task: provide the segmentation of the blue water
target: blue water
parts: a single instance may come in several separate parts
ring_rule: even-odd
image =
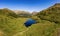
[[[29,19],[23,24],[27,27],[31,26],[31,25],[36,23],[36,20],[30,19]]]

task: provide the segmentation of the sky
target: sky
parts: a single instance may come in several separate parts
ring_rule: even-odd
[[[0,0],[0,9],[3,8],[7,8],[13,10],[22,10],[31,12],[36,11],[40,11],[45,9],[55,4],[56,3],[60,3],[60,0]]]

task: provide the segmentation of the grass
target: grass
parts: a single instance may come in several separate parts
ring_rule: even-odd
[[[56,31],[57,31],[56,28],[57,27],[55,23],[54,22],[44,21],[46,20],[41,20],[41,22],[36,24],[34,24],[30,27],[27,29],[30,29],[22,34],[23,35],[18,34],[18,36],[57,36]]]
[[[23,34],[23,36],[55,36],[56,31],[55,33],[56,29],[56,28],[55,24],[47,21],[46,22],[45,21],[43,25],[43,23],[38,23],[31,26],[28,31]]]
[[[26,29],[26,27],[24,26],[24,22],[28,19],[26,18],[19,18],[15,19],[17,18],[13,19],[12,19],[8,17],[4,16],[0,16],[0,30],[2,30],[3,31],[5,35],[3,36],[12,36],[13,35]]]
[[[57,32],[56,28],[60,28],[59,26],[60,26],[60,25],[56,24],[54,22],[46,21],[46,20],[40,20],[40,22],[36,24],[33,24],[32,26],[29,27],[29,28],[27,28],[24,26],[24,23],[28,18],[14,18],[14,19],[12,19],[6,16],[0,16],[0,31],[2,31],[4,34],[2,34],[2,36],[13,36],[14,34],[15,36],[57,36],[56,32]],[[21,34],[17,34],[17,33],[25,31],[22,35]],[[16,33],[17,35],[15,35]],[[28,30],[27,30],[28,29]],[[26,30],[27,30],[27,31]]]

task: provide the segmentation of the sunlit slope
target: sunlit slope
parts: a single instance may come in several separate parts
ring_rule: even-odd
[[[7,17],[13,18],[17,18],[19,16],[15,13],[13,13],[15,12],[7,8],[3,8],[5,9],[0,9],[0,15],[9,16]]]
[[[13,11],[6,8],[4,9],[0,9],[0,36],[13,36],[13,35],[26,29],[24,25],[24,22],[28,19],[26,18],[17,18],[17,16]]]
[[[0,36],[57,36],[57,31],[56,28],[58,28],[59,27],[60,28],[60,27],[59,27],[60,25],[58,26],[58,24],[60,24],[60,7],[59,6],[60,6],[60,4],[55,4],[54,6],[50,7],[48,9],[46,9],[38,13],[37,15],[39,18],[33,17],[36,18],[37,22],[36,24],[33,24],[33,25],[27,28],[25,26],[24,24],[27,21],[28,18],[22,18],[22,17],[19,17],[13,11],[10,10],[5,8],[5,9],[0,9]],[[57,11],[57,10],[59,10]],[[59,7],[59,8],[58,8]],[[17,17],[18,17],[18,18]],[[39,21],[39,22],[38,22]]]
[[[40,11],[37,15],[38,17],[44,20],[46,20],[57,23],[60,23],[60,3],[56,3],[56,4],[44,10]]]
[[[18,36],[57,36],[56,31],[56,26],[54,22],[51,22],[43,20],[39,23],[35,24],[34,24],[30,27],[28,29],[24,30],[25,32],[21,34],[16,35]],[[27,30],[27,31],[26,32],[26,30]]]
[[[22,18],[12,19],[8,17],[4,16],[0,16],[0,30],[3,31],[4,34],[2,35],[7,36],[12,36],[13,35],[26,29],[24,25],[24,23],[26,20],[26,18]]]

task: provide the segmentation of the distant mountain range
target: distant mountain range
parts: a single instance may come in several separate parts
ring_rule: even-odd
[[[19,17],[28,17],[32,15],[32,14],[26,11],[15,10],[11,10],[7,8],[2,8],[4,9],[0,9],[0,15],[4,15],[8,16],[12,17],[11,16],[16,18]]]
[[[59,15],[60,15],[60,3],[57,3],[54,5],[46,9],[39,12],[32,12],[32,13],[30,13],[28,11],[21,11],[21,10],[11,10],[7,8],[4,8],[4,9],[0,9],[0,16],[2,14],[2,15],[12,16],[12,17],[18,17],[19,16],[21,17],[22,16],[23,17],[31,16],[31,15],[37,15],[39,18],[44,19],[46,20],[46,19],[51,21],[58,22],[59,20],[58,19],[60,19]],[[54,20],[52,20],[53,18]],[[57,19],[57,18],[59,18]]]

